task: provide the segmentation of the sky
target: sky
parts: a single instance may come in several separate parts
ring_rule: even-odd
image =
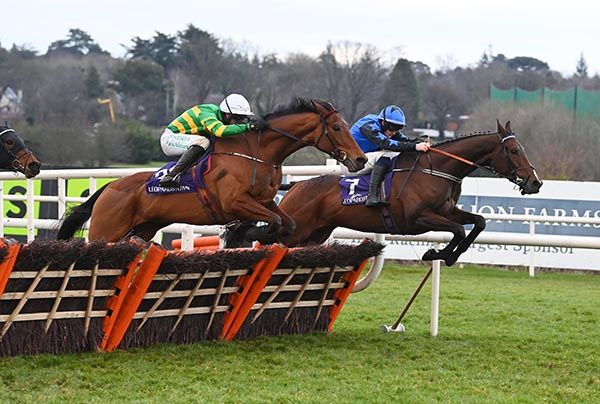
[[[218,0],[214,1],[174,0],[165,1],[115,0],[29,0],[12,2],[2,7],[3,21],[0,25],[0,45],[9,49],[13,43],[20,45],[27,44],[43,54],[51,42],[66,38],[69,29],[78,28],[87,32],[101,47],[117,58],[125,55],[124,45],[130,45],[133,37],[151,38],[157,31],[168,34],[174,34],[192,24],[218,37],[262,53],[276,53],[283,57],[291,53],[304,53],[317,56],[328,43],[345,40],[370,44],[378,48],[382,59],[389,62],[401,57],[426,63],[435,70],[443,66],[467,66],[476,64],[484,52],[501,53],[508,57],[531,56],[547,62],[551,68],[571,77],[582,53],[587,63],[589,75],[600,73],[600,2],[573,0],[567,2],[456,0],[452,1],[352,0]]]

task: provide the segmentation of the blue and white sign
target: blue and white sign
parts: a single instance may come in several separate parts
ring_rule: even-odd
[[[463,183],[463,189],[459,204],[461,209],[478,214],[507,214],[591,218],[600,218],[600,182],[545,181],[538,195],[522,196],[507,180],[484,178],[466,178]],[[470,249],[461,256],[458,262],[526,266],[533,264],[538,267],[600,270],[600,251],[596,250],[565,247],[536,247],[487,244],[473,244]],[[535,224],[535,234],[541,234],[567,236],[596,237],[600,236],[600,224],[562,223],[541,220]],[[424,242],[394,241],[386,248],[386,258],[412,260],[419,259],[425,251],[431,247],[431,243]],[[512,233],[528,234],[530,230],[529,221],[488,220],[485,232]],[[529,256],[533,250],[533,257]]]

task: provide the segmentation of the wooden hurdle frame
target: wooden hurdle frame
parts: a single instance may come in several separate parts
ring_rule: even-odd
[[[311,249],[289,249],[279,245],[231,250],[212,250],[196,252],[169,252],[155,243],[144,252],[140,243],[135,244],[136,251],[122,268],[103,268],[99,260],[79,264],[77,253],[72,258],[64,258],[59,265],[49,258],[33,257],[36,269],[14,271],[21,258],[22,245],[0,241],[3,257],[0,263],[0,310],[3,302],[13,302],[0,311],[0,349],[4,336],[17,324],[29,323],[40,334],[57,333],[55,323],[68,320],[81,341],[76,343],[75,351],[98,349],[109,352],[119,348],[150,345],[157,342],[186,343],[209,339],[231,340],[256,336],[318,331],[330,332],[337,317],[367,261],[366,255],[358,264],[341,264],[331,261],[331,257],[348,257],[335,249],[324,266],[316,264],[323,254],[323,247],[313,253]],[[21,346],[17,349],[0,350],[0,355],[25,353],[54,352],[52,348],[44,347],[29,351]],[[46,300],[46,309],[35,313],[28,305],[31,301]],[[64,303],[74,298],[79,299],[78,310],[65,310]],[[302,264],[302,254],[316,255],[309,267]],[[17,291],[15,282],[27,281]],[[84,279],[85,287],[80,286],[76,279]],[[89,336],[93,319],[94,334]],[[44,291],[37,288],[46,281]],[[107,275],[113,280],[107,285]],[[101,298],[104,305],[98,307]],[[369,256],[379,253],[380,248]]]

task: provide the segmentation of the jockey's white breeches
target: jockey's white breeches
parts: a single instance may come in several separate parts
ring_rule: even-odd
[[[380,150],[378,151],[364,153],[368,160],[363,169],[357,172],[352,173],[348,171],[347,167],[343,166],[343,175],[350,175],[354,176],[357,175],[362,175],[367,174],[371,172],[377,160],[382,157],[387,157],[391,159],[401,153],[398,152],[386,150]]]
[[[198,145],[207,150],[210,145],[210,140],[205,136],[185,134],[177,134],[172,132],[168,129],[165,129],[160,139],[161,150],[168,156],[180,156],[192,145]]]

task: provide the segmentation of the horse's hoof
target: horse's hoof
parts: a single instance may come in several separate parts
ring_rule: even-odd
[[[435,259],[438,259],[438,251],[437,251],[434,249],[430,249],[422,256],[422,260],[425,261],[431,261]]]
[[[452,255],[447,258],[446,258],[444,262],[447,267],[451,267],[454,263],[455,264],[458,258],[458,256],[454,256]]]

